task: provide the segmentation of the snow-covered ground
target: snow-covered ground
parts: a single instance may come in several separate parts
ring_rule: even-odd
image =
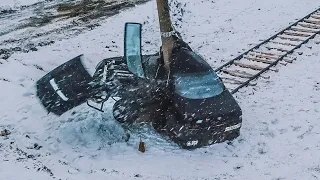
[[[157,179],[161,180],[174,179],[216,179],[253,180],[260,179],[267,180],[320,179],[319,129],[320,123],[320,80],[318,79],[320,58],[320,37],[318,36],[300,49],[303,55],[294,54],[298,59],[287,66],[278,65],[279,73],[267,72],[272,77],[268,81],[260,79],[257,86],[243,89],[235,95],[242,108],[244,121],[240,137],[229,144],[223,143],[191,151],[182,150],[151,132],[141,133],[147,145],[147,153],[141,154],[137,149],[139,139],[135,133],[128,143],[123,141],[121,128],[116,124],[109,113],[102,114],[89,108],[84,105],[60,117],[47,114],[35,96],[35,81],[57,66],[80,54],[84,54],[88,59],[86,66],[92,70],[101,59],[122,54],[124,22],[132,21],[144,23],[144,52],[153,52],[158,50],[160,41],[158,37],[158,24],[155,0],[148,3],[126,11],[102,22],[100,27],[88,32],[69,39],[59,41],[49,46],[40,48],[35,52],[13,54],[8,60],[0,59],[0,130],[7,128],[12,133],[6,138],[0,136],[0,179],[10,180],[41,179],[75,179],[79,180],[90,179],[100,180],[105,179],[115,180],[132,179]],[[187,2],[185,13],[177,27],[186,41],[206,58],[213,67],[218,66],[262,40],[279,31],[299,18],[320,7],[320,2],[312,0],[271,0],[267,1],[245,0],[234,1],[228,0],[196,1],[178,0],[183,3]]]
[[[29,5],[39,2],[44,1],[42,0],[1,0],[0,5],[0,7],[5,8],[15,8],[21,6]]]
[[[0,58],[6,59],[16,52],[22,52],[37,51],[37,48],[50,45],[60,40],[72,38],[84,32],[92,30],[101,25],[99,23],[112,16],[117,14],[126,9],[131,8],[138,4],[144,3],[150,0],[132,0],[128,1],[124,0],[83,1],[57,0],[51,0],[49,1],[42,1],[28,6],[2,7],[5,9],[0,9],[0,31]]]

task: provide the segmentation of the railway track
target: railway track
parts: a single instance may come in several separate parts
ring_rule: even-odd
[[[296,59],[289,55],[320,33],[320,8],[319,8],[291,25],[283,30],[264,41],[228,62],[215,70],[222,79],[225,85],[229,90],[233,94],[243,87],[257,85],[253,81],[259,78],[268,78],[268,77],[261,75],[269,70],[276,71],[278,70],[273,67],[279,63],[286,65],[293,62]]]

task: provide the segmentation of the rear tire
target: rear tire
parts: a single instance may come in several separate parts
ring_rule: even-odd
[[[140,108],[138,104],[134,102],[128,102],[131,100],[124,100],[122,99],[118,101],[113,105],[113,115],[116,121],[117,121],[122,124],[132,124],[138,117],[140,112],[139,110]]]

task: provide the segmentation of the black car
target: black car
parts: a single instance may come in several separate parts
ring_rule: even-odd
[[[102,104],[111,97],[118,97],[113,107],[113,113],[116,120],[125,126],[135,123],[151,123],[158,133],[168,136],[183,148],[192,149],[233,139],[239,136],[242,119],[242,113],[241,109],[231,94],[225,87],[222,81],[208,63],[201,56],[196,53],[178,36],[174,36],[176,43],[173,49],[169,75],[164,68],[161,47],[159,53],[148,55],[141,55],[141,24],[133,23],[125,23],[125,48],[123,57],[115,57],[104,59],[97,65],[95,73],[91,76],[82,65],[82,55],[78,56],[53,70],[37,82],[37,94],[41,101],[48,111],[60,115],[73,108],[85,102],[90,106],[101,111],[103,109],[92,106],[89,102],[94,101]]]

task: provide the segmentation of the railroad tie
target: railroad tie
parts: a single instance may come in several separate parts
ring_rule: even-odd
[[[258,78],[268,79],[271,77],[263,74],[269,70],[277,72],[280,71],[274,67],[278,64],[286,65],[293,62],[296,58],[292,58],[291,55],[295,50],[301,47],[301,45],[306,43],[320,33],[320,14],[319,9],[309,14],[273,36],[262,42],[221,66],[215,70],[225,83],[228,90],[233,94],[243,87],[255,85],[252,81]]]

